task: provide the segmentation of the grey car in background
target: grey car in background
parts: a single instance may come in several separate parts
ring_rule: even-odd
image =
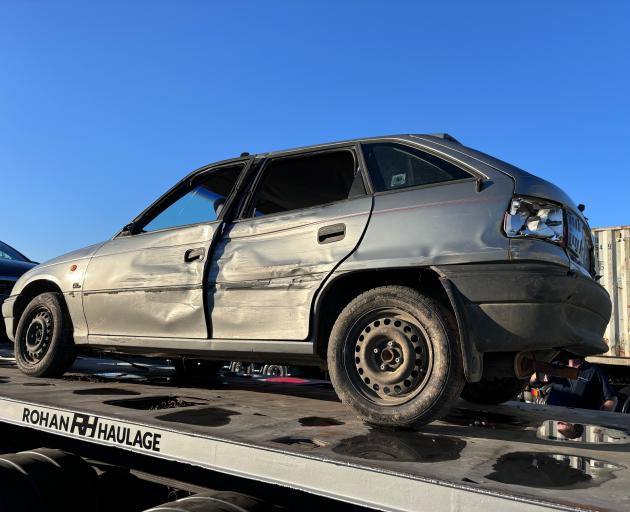
[[[527,358],[550,362],[562,354],[592,355],[607,351],[602,335],[612,312],[607,292],[596,282],[592,240],[585,217],[563,190],[518,168],[467,147],[447,135],[400,135],[349,141],[237,158],[199,168],[177,184],[109,240],[53,259],[22,275],[2,308],[8,335],[15,340],[19,369],[32,376],[58,376],[70,367],[77,350],[92,349],[205,362],[202,371],[213,372],[225,359],[326,366],[338,396],[368,422],[378,425],[424,424],[438,418],[459,395],[476,402],[499,403],[513,397],[524,385],[518,362]]]

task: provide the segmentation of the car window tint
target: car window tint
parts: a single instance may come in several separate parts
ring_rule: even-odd
[[[164,209],[145,225],[143,231],[145,232],[187,225],[209,222],[216,220],[226,199],[232,191],[243,166],[234,166],[217,170],[204,177],[195,186]]]
[[[364,156],[376,192],[463,179],[472,177],[469,173],[450,163],[432,155],[411,147],[399,144],[389,143],[362,144]]]
[[[273,160],[264,168],[262,180],[255,198],[253,215],[257,217],[274,213],[311,207],[360,196],[365,194],[365,188],[361,175],[357,171],[354,155],[350,151],[344,150]]]

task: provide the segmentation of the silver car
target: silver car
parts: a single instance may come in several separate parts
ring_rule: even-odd
[[[238,158],[202,167],[187,176],[109,240],[48,261],[23,275],[2,307],[7,333],[15,342],[18,366],[30,376],[60,376],[70,367],[77,351],[91,349],[166,357],[180,361],[180,370],[217,371],[217,361],[237,360],[326,366],[339,397],[370,423],[380,425],[423,424],[438,418],[457,397],[494,404],[512,398],[524,385],[523,360],[551,361],[565,354],[591,355],[607,351],[602,335],[612,311],[608,294],[597,282],[590,229],[582,212],[561,189],[513,166],[466,147],[448,135],[400,135],[349,141]]]

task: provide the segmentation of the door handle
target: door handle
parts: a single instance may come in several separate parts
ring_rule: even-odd
[[[205,248],[193,248],[195,249],[190,249],[185,252],[184,257],[184,261],[188,263],[198,260],[203,260],[205,253]]]
[[[326,243],[330,243],[342,240],[345,236],[346,232],[346,225],[342,223],[323,227],[318,230],[318,243],[322,244]]]

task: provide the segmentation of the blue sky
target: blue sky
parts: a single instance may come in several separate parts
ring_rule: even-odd
[[[577,202],[584,202],[593,226],[630,224],[630,98],[630,2],[543,1],[345,2],[75,1],[2,0],[0,10],[0,238],[38,261],[109,237],[186,173],[205,163],[238,155],[347,138],[392,133],[449,132],[466,144],[494,155],[561,185]]]

